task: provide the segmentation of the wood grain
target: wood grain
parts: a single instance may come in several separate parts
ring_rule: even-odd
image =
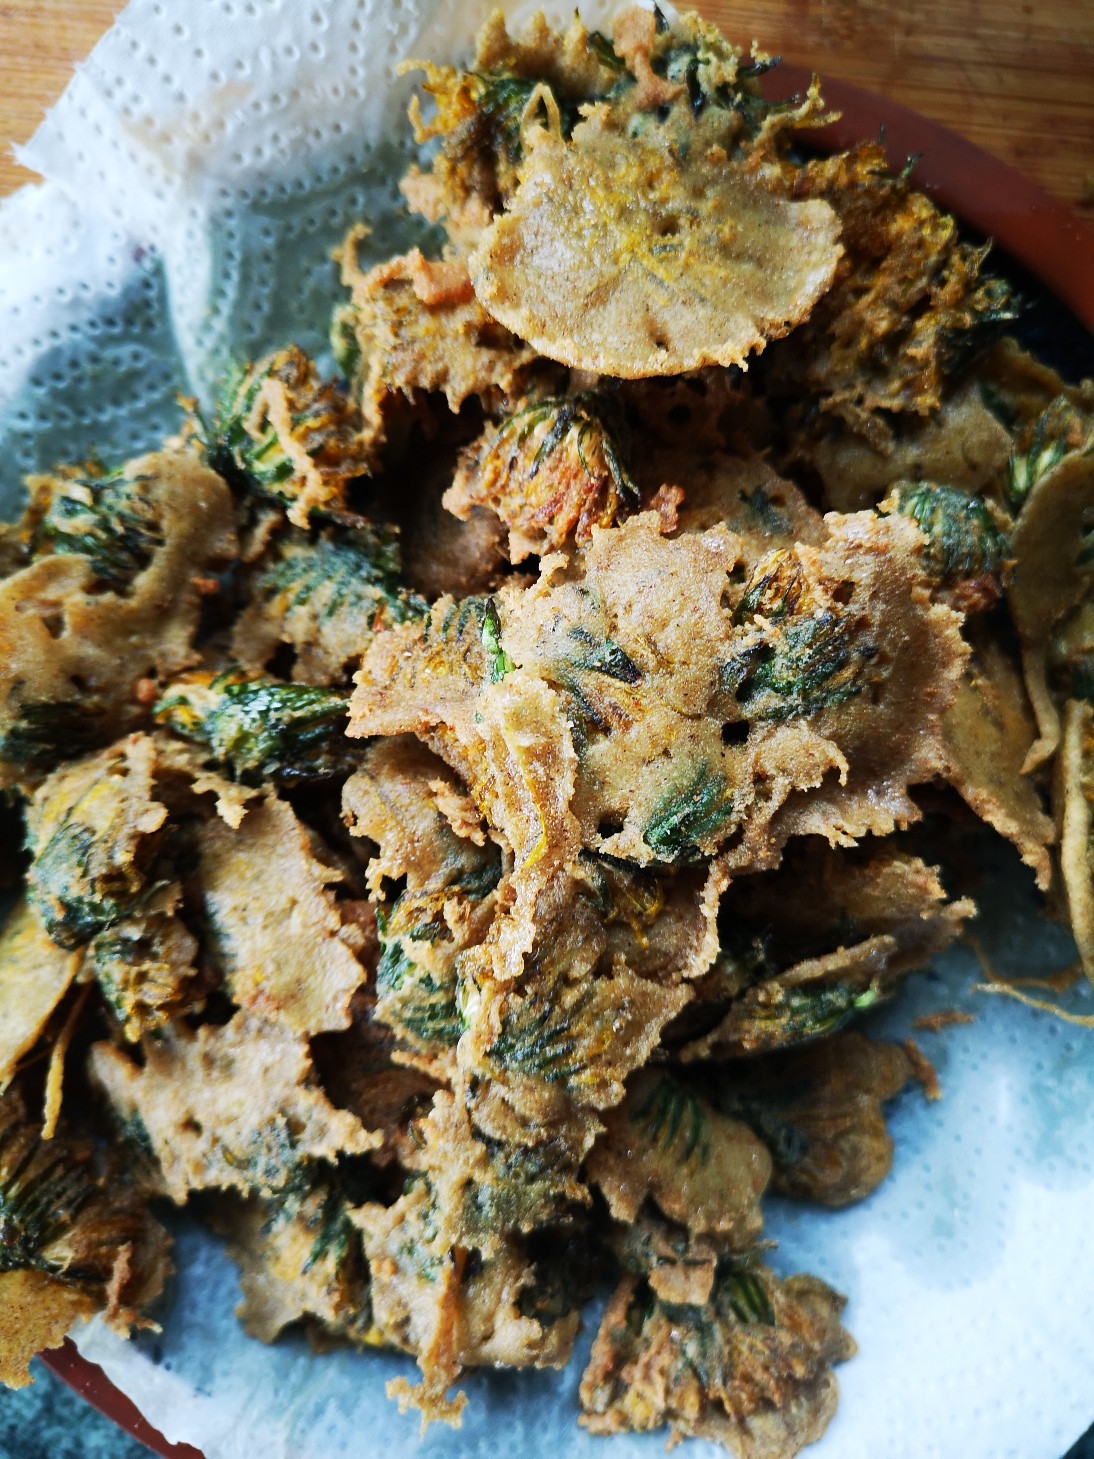
[[[885,95],[944,124],[1032,178],[1063,202],[1077,204],[1094,169],[1094,5],[1088,0],[1054,0],[1050,3],[1028,3],[1024,0],[915,0],[915,4],[847,0],[702,0],[698,7],[740,45],[756,39],[761,47],[787,60]]]
[[[33,175],[18,165],[10,153],[11,144],[29,141],[46,111],[62,93],[75,65],[90,52],[122,6],[112,0],[0,0],[0,196],[33,179]]]
[[[1037,181],[1060,200],[1075,205],[1094,180],[1094,3],[1090,0],[1055,0],[1045,4],[1022,0],[919,0],[913,5],[880,0],[699,0],[698,7],[742,45],[753,41],[791,61],[884,94],[947,125]],[[0,196],[31,178],[9,155],[9,143],[28,140],[45,110],[60,94],[75,62],[90,51],[119,8],[114,0],[0,0]]]

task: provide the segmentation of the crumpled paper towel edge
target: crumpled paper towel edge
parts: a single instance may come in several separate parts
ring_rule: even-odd
[[[160,180],[169,191],[164,196],[153,200],[158,205],[162,204],[167,196],[177,203],[179,196],[193,196],[195,203],[208,203],[203,185],[193,186],[193,176],[184,169],[181,174],[173,178],[167,170],[163,170]],[[160,221],[158,207],[149,207],[147,212],[138,207],[129,214],[124,215],[127,226],[139,232],[142,227],[154,233]],[[44,165],[47,170],[51,170],[50,152],[44,147],[49,135],[48,131],[35,139],[22,153],[31,166]],[[75,177],[65,180],[63,167],[53,185],[66,192],[71,203],[79,197],[87,202],[87,194],[82,188],[82,179]],[[92,189],[92,202],[97,203],[109,195],[105,192],[97,197]],[[153,174],[155,169],[154,157],[148,164]],[[190,222],[202,215],[191,213]],[[65,155],[65,147],[61,147],[61,161]],[[39,141],[41,150],[37,153],[35,146]],[[142,7],[134,6],[128,14]],[[79,92],[75,104],[79,107]],[[831,1431],[834,1437],[838,1429]],[[43,126],[48,127],[49,118]]]
[[[132,0],[88,57],[26,146],[17,149],[18,160],[68,193],[80,212],[108,220],[143,247],[154,248],[163,261],[175,335],[189,390],[208,403],[216,380],[230,362],[230,334],[225,309],[212,306],[225,277],[215,237],[217,220],[237,199],[296,187],[340,153],[346,166],[367,163],[392,135],[407,136],[405,110],[415,82],[396,74],[397,64],[412,56],[466,55],[481,24],[496,7],[493,0],[436,0],[424,6],[409,0],[350,0],[325,8],[343,33],[348,23],[370,33],[367,58],[360,64],[382,82],[343,95],[332,115],[332,96],[323,89],[323,68],[294,40],[304,7],[286,7],[272,17],[258,5],[198,0],[168,8],[161,0]],[[194,91],[179,81],[185,62],[184,41],[170,37],[180,27],[204,40],[199,49],[206,60],[213,36],[227,49],[213,82],[193,66]],[[167,115],[153,117],[126,93],[126,69],[141,67]],[[573,14],[566,0],[519,0],[507,10],[516,27],[540,9],[559,22]],[[248,159],[256,128],[280,138],[277,154],[260,164]],[[620,7],[616,0],[591,0],[581,11],[590,24],[605,24]],[[254,116],[260,82],[277,76],[276,101]],[[252,80],[234,78],[237,68],[253,61],[265,74]],[[312,6],[312,20],[324,9]]]

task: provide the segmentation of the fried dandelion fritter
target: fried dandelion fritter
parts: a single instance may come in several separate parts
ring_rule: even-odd
[[[535,19],[517,36],[495,15],[466,69],[427,63],[411,123],[427,149],[403,183],[408,203],[448,239],[363,269],[358,224],[339,253],[346,298],[331,321],[337,380],[292,346],[238,368],[167,450],[110,471],[93,462],[34,480],[25,516],[0,538],[0,784],[25,832],[25,884],[0,935],[0,1379],[20,1383],[31,1355],[95,1310],[128,1327],[162,1286],[166,1247],[145,1203],[199,1199],[241,1267],[242,1323],[264,1342],[295,1326],[315,1343],[400,1350],[421,1370],[389,1391],[423,1418],[459,1424],[467,1369],[565,1365],[592,1290],[614,1287],[580,1387],[581,1423],[597,1434],[658,1429],[716,1440],[743,1459],[788,1459],[823,1432],[836,1406],[835,1366],[853,1355],[839,1296],[815,1276],[783,1276],[762,1232],[768,1191],[834,1209],[869,1196],[893,1160],[886,1112],[917,1072],[905,1049],[869,1039],[855,1024],[959,937],[976,911],[953,854],[954,818],[986,822],[1069,911],[1085,968],[1094,979],[1094,583],[1090,571],[1094,398],[997,336],[1015,310],[988,259],[872,145],[818,160],[796,147],[796,130],[825,120],[818,82],[791,103],[767,103],[758,82],[769,61],[745,56],[699,18],[624,9],[609,34]]]

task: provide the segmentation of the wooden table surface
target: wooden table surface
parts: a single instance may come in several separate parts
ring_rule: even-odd
[[[793,62],[880,92],[947,125],[1042,184],[1061,201],[1090,208],[1094,186],[1094,0],[918,0],[912,4],[883,0],[697,0],[698,7],[740,44],[751,40]],[[0,196],[32,177],[10,157],[10,143],[29,139],[44,111],[61,92],[75,62],[88,53],[120,7],[116,0],[0,0]]]

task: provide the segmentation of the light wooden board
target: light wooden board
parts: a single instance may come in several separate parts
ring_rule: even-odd
[[[1094,177],[1094,0],[1054,0],[1045,4],[1020,0],[915,0],[914,4],[869,0],[699,0],[699,8],[742,45],[752,40],[789,60],[882,93],[947,125],[1036,180],[1062,200],[1075,205]],[[0,195],[31,179],[9,156],[9,143],[25,141],[63,88],[75,62],[91,49],[119,7],[114,0],[0,0]]]

